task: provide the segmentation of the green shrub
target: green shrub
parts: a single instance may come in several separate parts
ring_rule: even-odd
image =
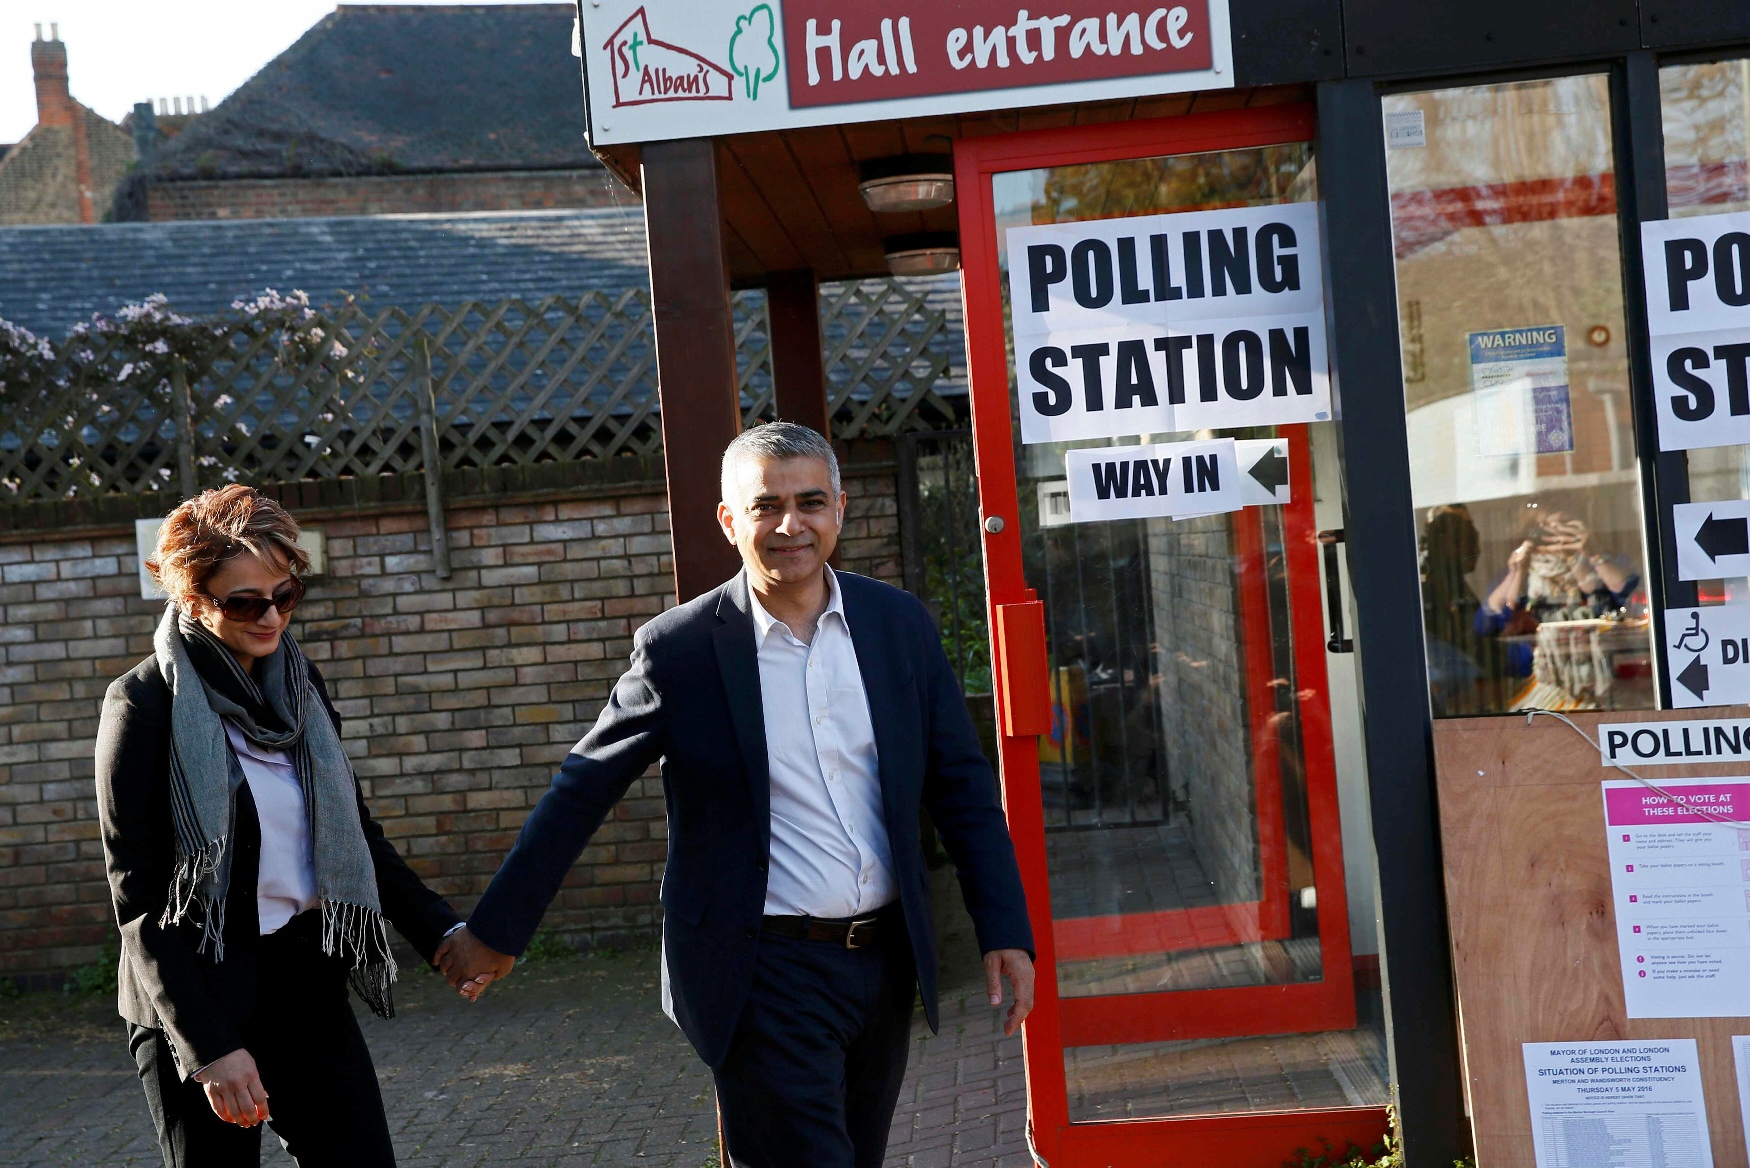
[[[119,944],[112,934],[105,940],[96,960],[73,970],[62,987],[63,993],[69,996],[102,993],[113,994],[117,992],[118,980]]]

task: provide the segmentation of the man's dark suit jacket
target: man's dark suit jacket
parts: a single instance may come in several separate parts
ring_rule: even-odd
[[[636,636],[630,664],[593,729],[569,754],[469,921],[470,929],[494,950],[520,955],[582,848],[635,779],[660,757],[669,825],[669,854],[663,886],[665,1006],[708,1065],[722,1064],[752,982],[765,898],[770,836],[770,783],[754,625],[744,575],[651,620]],[[918,832],[920,805],[927,808],[959,875],[982,951],[1034,948],[1023,893],[996,785],[933,622],[922,604],[907,592],[843,571],[837,576],[873,724],[893,867],[927,1019],[937,1026],[937,966],[925,863]]]
[[[111,684],[105,697],[96,746],[97,797],[112,899],[121,934],[118,1007],[124,1020],[165,1032],[184,1078],[216,1059],[245,1046],[238,1029],[254,1011],[259,924],[256,895],[260,840],[259,821],[246,783],[237,791],[232,869],[225,914],[225,958],[221,963],[198,951],[200,930],[188,925],[160,927],[175,859],[175,835],[170,804],[169,755],[172,695],[154,659],[149,658]],[[381,907],[386,918],[429,963],[445,932],[461,918],[410,870],[371,817],[360,794],[359,812],[376,873]],[[314,663],[309,672],[337,731],[341,723]]]

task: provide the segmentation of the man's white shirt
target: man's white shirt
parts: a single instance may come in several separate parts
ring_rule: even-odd
[[[889,903],[897,896],[883,806],[874,733],[867,698],[836,577],[829,567],[826,576],[829,598],[811,643],[803,644],[786,624],[769,615],[749,586],[750,606],[754,622],[770,780],[771,844],[765,914],[837,918],[864,915]]]

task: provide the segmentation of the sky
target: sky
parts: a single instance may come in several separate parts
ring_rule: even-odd
[[[138,101],[175,97],[205,97],[214,106],[336,6],[335,0],[3,0],[0,4],[0,143],[17,142],[35,125],[35,96],[28,48],[40,21],[45,38],[55,22],[68,51],[72,96],[105,117],[119,122]]]

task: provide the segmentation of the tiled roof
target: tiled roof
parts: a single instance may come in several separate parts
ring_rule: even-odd
[[[210,112],[160,149],[153,178],[261,177],[583,167],[598,165],[586,146],[580,64],[570,53],[574,8],[569,4],[512,4],[504,5],[341,5]]]
[[[80,223],[75,137],[71,126],[38,124],[20,142],[9,148],[0,147],[0,224],[25,224]],[[134,159],[134,145],[131,136],[95,112],[75,102],[76,114],[84,119],[93,213],[100,218]]]
[[[77,321],[162,291],[179,311],[205,313],[225,308],[236,298],[268,288],[306,290],[313,304],[335,303],[348,294],[363,294],[368,308],[566,295],[597,289],[613,292],[648,283],[642,211],[633,207],[463,215],[418,215],[320,219],[172,222],[0,228],[0,316],[42,335],[58,337]]]

